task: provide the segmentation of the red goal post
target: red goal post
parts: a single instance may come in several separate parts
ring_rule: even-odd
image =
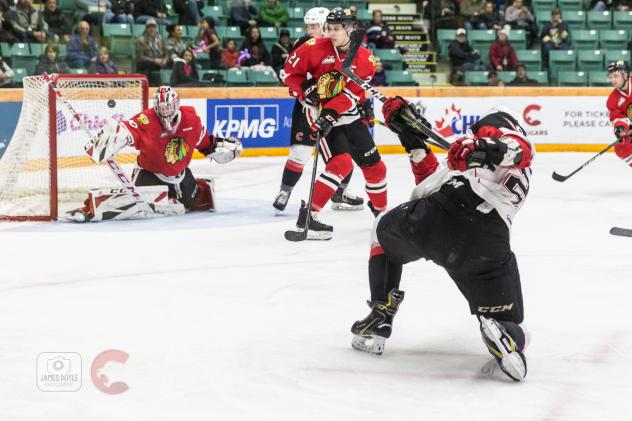
[[[19,221],[45,221],[56,220],[59,214],[81,205],[90,189],[121,186],[105,164],[95,165],[82,149],[88,138],[70,112],[59,100],[44,76],[29,76],[24,79],[22,108],[15,132],[0,160],[0,220]],[[148,83],[145,75],[86,75],[64,74],[56,76],[56,84],[61,93],[83,119],[83,123],[94,133],[102,127],[107,119],[124,120],[148,108]],[[136,152],[131,148],[124,148],[115,157],[117,162],[129,168],[136,160]]]

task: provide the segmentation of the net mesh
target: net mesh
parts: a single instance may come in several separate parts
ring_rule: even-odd
[[[0,217],[34,217],[51,215],[51,186],[56,174],[58,191],[57,200],[59,214],[80,206],[87,196],[87,192],[92,188],[120,187],[120,184],[105,164],[95,164],[86,154],[83,147],[90,137],[80,126],[66,106],[54,96],[51,104],[48,84],[42,76],[32,76],[24,79],[24,93],[21,114],[13,136],[0,160]],[[147,89],[141,77],[120,79],[95,76],[90,78],[59,77],[56,83],[62,94],[77,112],[91,134],[95,134],[105,123],[106,119],[112,118],[118,121],[132,117],[143,109],[143,91]],[[136,151],[131,148],[124,148],[115,157],[116,161],[124,167],[129,175],[131,164],[136,162]],[[56,138],[57,149],[56,166],[50,155],[50,143]],[[50,134],[50,115],[55,117],[56,133]]]

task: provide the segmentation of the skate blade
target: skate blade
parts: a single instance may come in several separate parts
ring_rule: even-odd
[[[368,353],[375,355],[382,355],[385,347],[385,342],[386,338],[378,336],[366,336],[354,335],[352,339],[352,348],[356,350]]]
[[[502,354],[502,358],[497,362],[504,373],[515,381],[522,381],[526,376],[526,365],[524,360],[518,351],[512,351],[501,341],[502,333],[496,324],[492,321],[480,316],[481,323],[484,331],[487,338],[493,341],[497,348]]]
[[[333,237],[333,232],[329,231],[318,231],[308,230],[307,235],[307,240],[320,240],[324,241],[329,240]]]
[[[363,204],[357,205],[350,205],[341,203],[337,203],[333,202],[332,204],[332,208],[333,210],[344,211],[357,211],[365,209]]]

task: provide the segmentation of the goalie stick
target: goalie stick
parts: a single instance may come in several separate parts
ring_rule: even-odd
[[[139,205],[144,212],[146,216],[153,216],[154,212],[149,205],[138,192],[123,170],[113,158],[111,158],[106,161],[107,166],[121,183],[125,190],[135,199],[135,203]],[[69,110],[73,117],[78,123],[81,129],[87,134],[90,139],[93,137],[92,134],[74,108],[70,103],[63,95],[55,83],[55,75],[49,75],[46,73],[41,74],[48,82],[50,87],[65,107]]]
[[[623,228],[617,227],[612,227],[609,232],[613,235],[621,236],[632,237],[632,229]]]
[[[587,166],[600,156],[608,151],[620,141],[616,139],[616,141],[610,144],[605,148],[599,152],[575,170],[569,174],[565,176],[561,175],[554,171],[552,174],[553,179],[559,182],[563,182]]]
[[[351,68],[353,62],[362,43],[365,33],[364,29],[357,29],[350,34],[350,45],[346,55],[343,61],[341,71],[348,77],[378,100],[384,102],[387,98],[367,82],[354,74]],[[405,114],[402,114],[403,119],[418,131],[429,137],[427,142],[444,150],[449,150],[451,145],[447,140],[426,126],[419,120],[410,117]]]

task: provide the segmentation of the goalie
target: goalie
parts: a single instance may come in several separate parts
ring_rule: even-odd
[[[179,215],[186,211],[215,210],[213,184],[211,180],[195,178],[188,167],[195,149],[221,165],[231,161],[242,154],[243,149],[239,139],[232,137],[224,139],[210,135],[192,106],[180,106],[178,93],[171,87],[161,85],[156,92],[154,106],[121,123],[111,120],[86,146],[86,151],[95,162],[101,163],[110,159],[124,147],[130,146],[138,150],[137,165],[133,172],[132,181],[140,194],[157,215]],[[84,207],[70,212],[69,219],[80,222],[113,219],[139,219],[147,217],[146,212],[125,189],[102,189],[91,191]]]

